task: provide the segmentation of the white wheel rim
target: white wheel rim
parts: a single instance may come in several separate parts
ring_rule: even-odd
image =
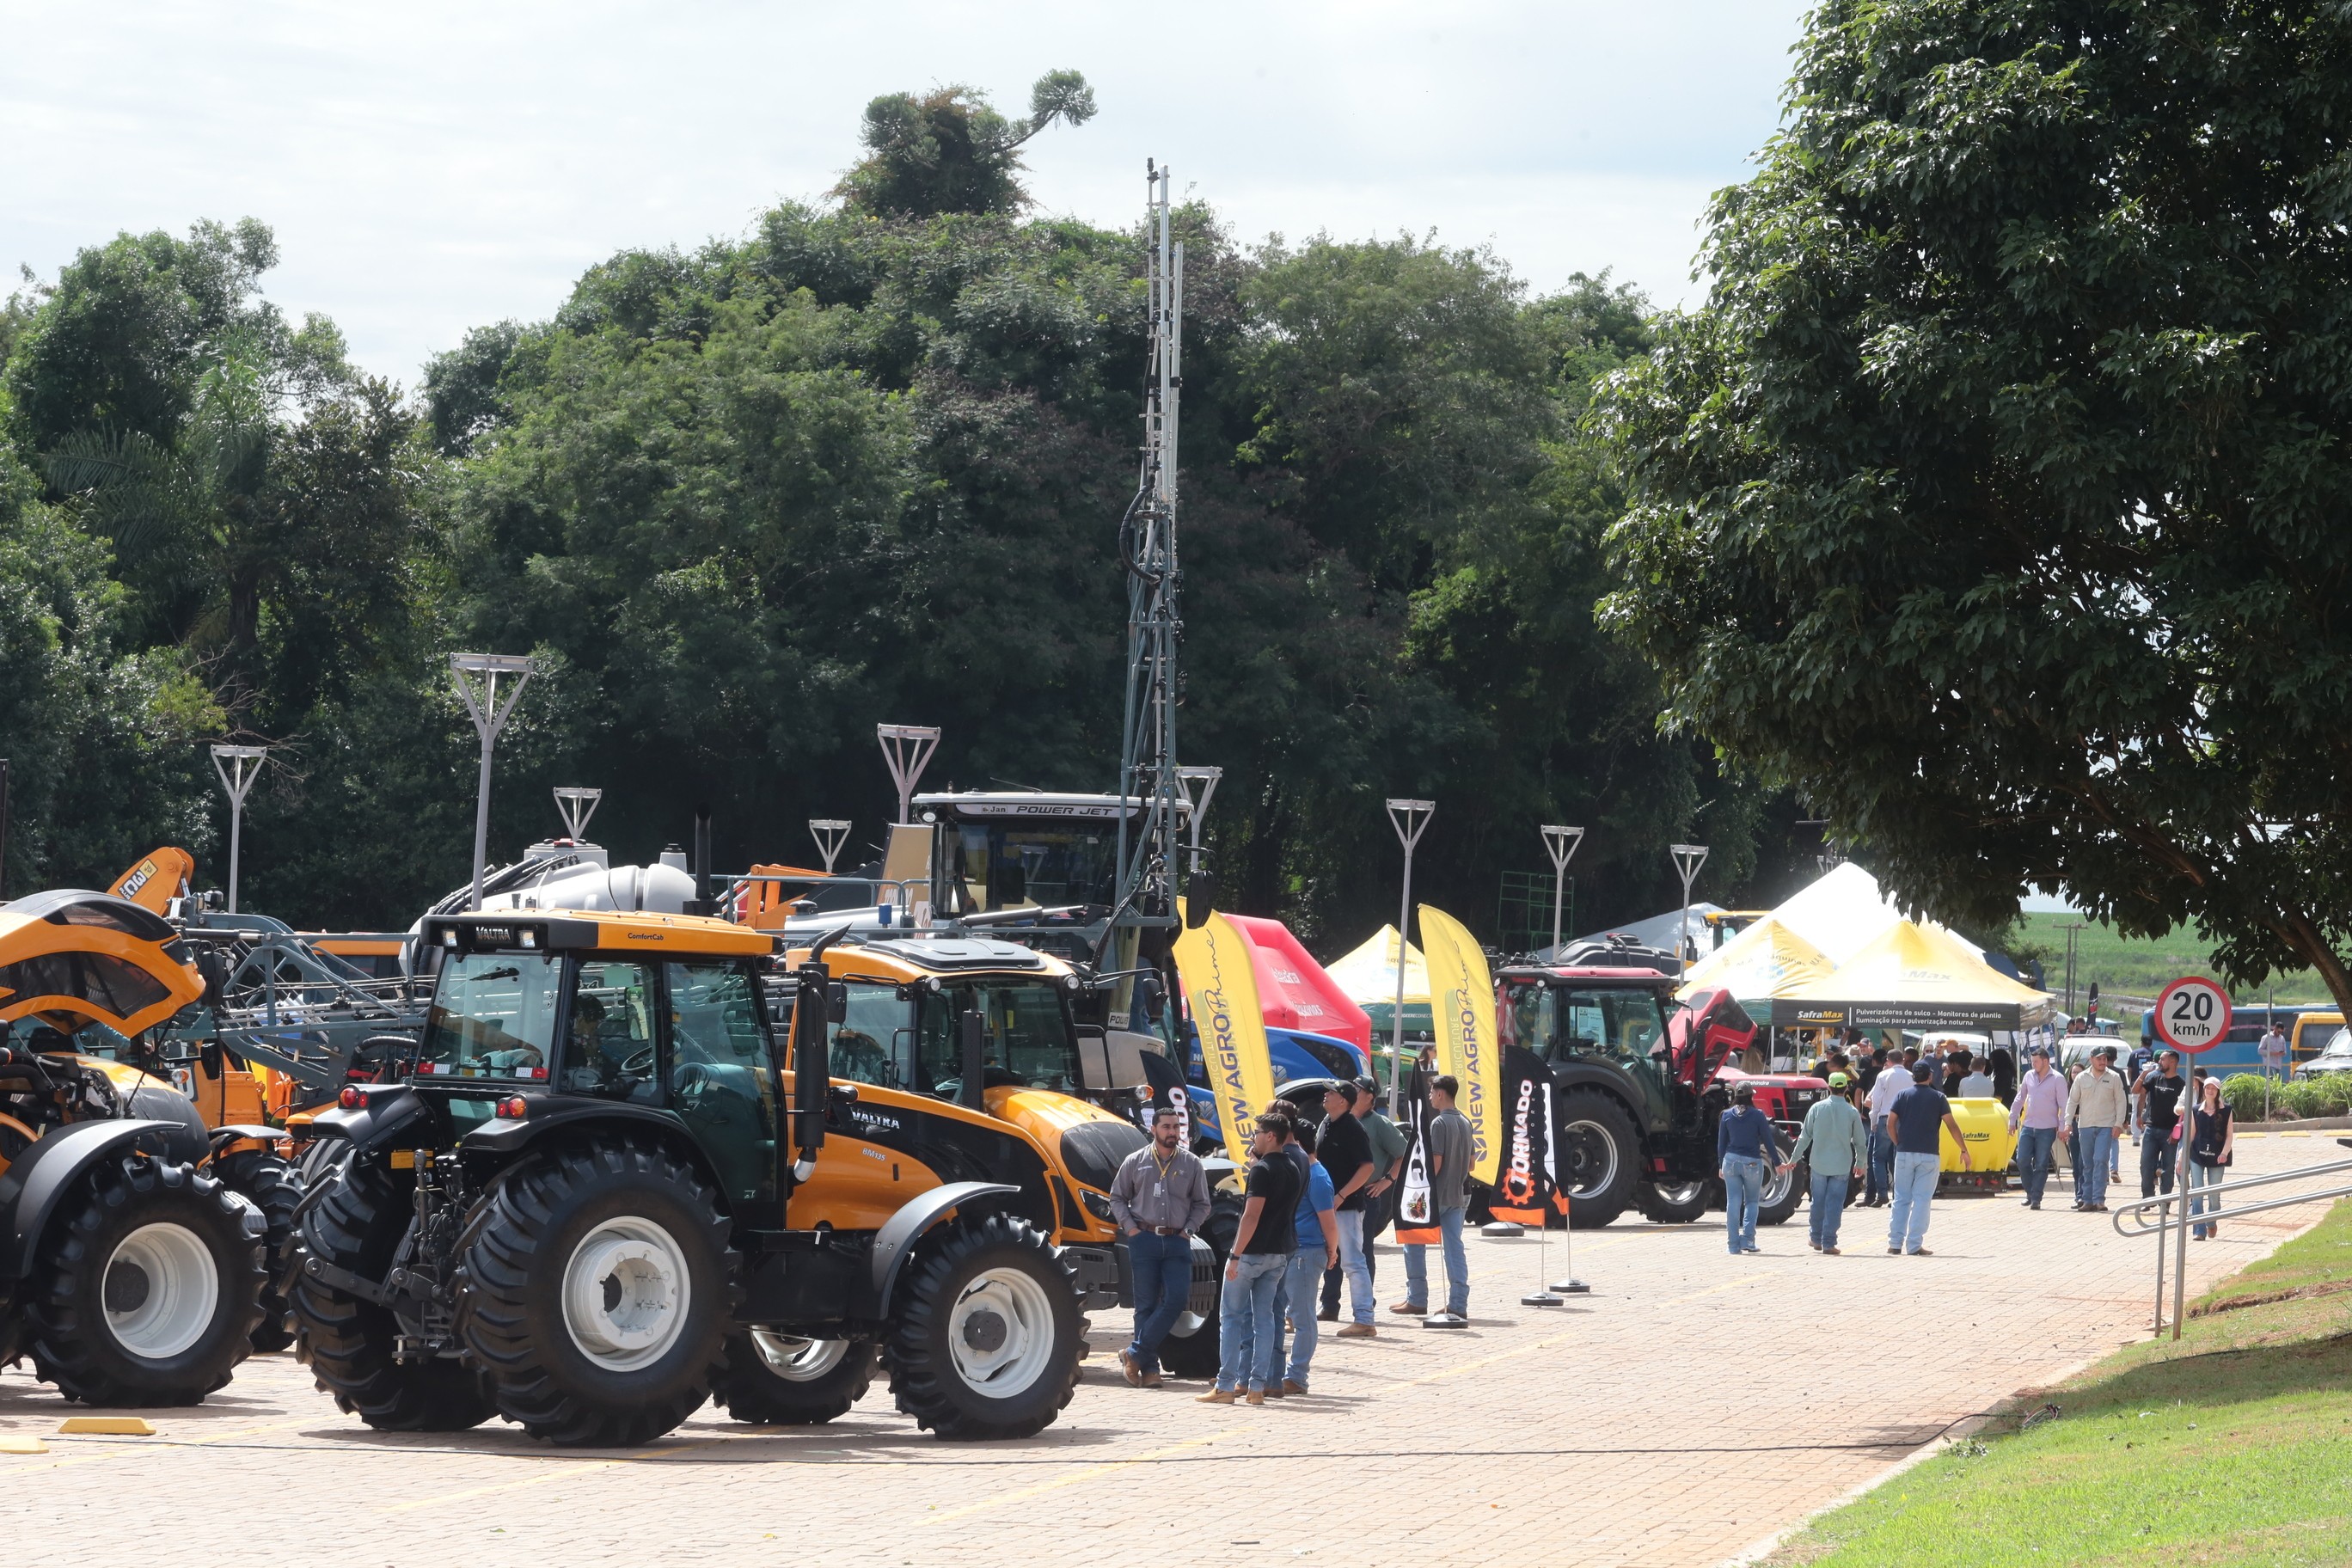
[[[1781,1173],[1775,1168],[1761,1190],[1759,1202],[1760,1207],[1775,1206],[1787,1198],[1794,1180],[1794,1172]]]
[[[221,1292],[218,1270],[208,1247],[196,1233],[177,1223],[161,1222],[141,1226],[123,1238],[110,1257],[102,1276],[105,1318],[111,1335],[125,1351],[144,1360],[164,1360],[184,1352],[201,1338],[217,1311]]]
[[[641,1216],[623,1216],[599,1224],[576,1246],[564,1271],[562,1296],[564,1321],[576,1349],[599,1366],[615,1372],[635,1371],[660,1359],[680,1338],[691,1300],[690,1278],[681,1247],[664,1227]]]
[[[849,1352],[849,1341],[807,1339],[756,1329],[751,1331],[751,1339],[768,1370],[787,1382],[811,1382],[825,1376],[840,1365]]]
[[[984,1270],[968,1283],[949,1313],[949,1349],[961,1380],[974,1390],[996,1397],[1011,1397],[1027,1390],[1042,1377],[1054,1359],[1055,1335],[1052,1303],[1045,1289],[1026,1272],[1010,1268]]]
[[[1704,1191],[1704,1181],[1694,1181],[1676,1185],[1656,1187],[1660,1196],[1674,1206],[1686,1206],[1699,1200]]]
[[[1566,1141],[1577,1164],[1587,1166],[1581,1181],[1570,1188],[1570,1198],[1589,1198],[1613,1186],[1617,1172],[1617,1144],[1601,1124],[1587,1121],[1570,1121],[1566,1128]]]

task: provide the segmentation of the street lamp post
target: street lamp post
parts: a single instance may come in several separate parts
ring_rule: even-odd
[[[238,910],[238,893],[241,851],[241,821],[244,804],[268,751],[268,747],[214,744],[209,748],[214,764],[232,805],[232,825],[227,889],[227,911],[233,914]]]
[[[481,905],[493,758],[496,741],[511,716],[524,686],[536,671],[535,661],[529,657],[462,653],[449,656],[453,677],[476,726],[480,744],[477,819],[473,847],[471,900],[468,908],[478,909]],[[501,677],[511,679],[512,684],[501,702],[498,683]]]
[[[820,849],[827,877],[833,876],[836,858],[852,826],[850,821],[844,819],[809,819],[808,826]]]
[[[1692,887],[1699,871],[1709,853],[1709,846],[1677,844],[1669,847],[1682,881],[1683,892],[1681,921],[1676,935],[1677,945],[1678,978],[1687,973],[1687,955],[1689,942],[1687,924]]]
[[[1190,860],[1188,868],[1196,874],[1200,869],[1201,838],[1203,819],[1223,772],[1219,766],[1181,766],[1176,770],[1180,785],[1184,788],[1189,806]],[[1196,800],[1192,798],[1192,786],[1197,783],[1201,793]]]
[[[576,844],[585,842],[587,826],[601,800],[602,789],[578,786],[554,786],[552,793],[565,824],[569,838]]]
[[[1391,1037],[1390,1113],[1392,1120],[1401,1114],[1402,1058],[1403,1037],[1407,936],[1410,927],[1412,868],[1414,849],[1434,811],[1433,801],[1390,797],[1385,803],[1390,818],[1403,848],[1402,891],[1398,926],[1397,980]]]
[[[898,824],[910,823],[911,795],[940,741],[940,730],[936,727],[887,724],[877,724],[877,733],[898,794]]]
[[[1565,870],[1586,832],[1582,826],[1547,826],[1540,828],[1547,850],[1555,867],[1555,889],[1551,931],[1552,962],[1558,963],[1558,952],[1562,940],[1562,918]]]

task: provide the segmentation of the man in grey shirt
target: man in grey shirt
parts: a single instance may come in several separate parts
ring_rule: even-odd
[[[1112,1213],[1129,1248],[1135,1317],[1133,1339],[1118,1354],[1127,1382],[1133,1386],[1160,1386],[1158,1352],[1173,1323],[1187,1309],[1192,1279],[1191,1237],[1208,1217],[1211,1205],[1204,1169],[1200,1160],[1181,1146],[1181,1116],[1171,1106],[1155,1110],[1151,1142],[1129,1154],[1115,1176],[1108,1194]]]
[[[1467,1326],[1468,1273],[1464,1235],[1473,1140],[1470,1123],[1454,1105],[1459,1087],[1457,1079],[1446,1074],[1434,1079],[1428,1093],[1432,1112],[1423,1132],[1432,1202],[1440,1229],[1448,1289],[1446,1310],[1423,1317],[1423,1327],[1455,1328]],[[1415,1316],[1426,1312],[1428,1288],[1425,1244],[1410,1244],[1403,1247],[1408,1299],[1392,1310]]]

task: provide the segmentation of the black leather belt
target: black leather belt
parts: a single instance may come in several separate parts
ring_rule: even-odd
[[[1174,1236],[1181,1236],[1188,1234],[1184,1227],[1155,1226],[1147,1227],[1150,1234],[1162,1237]]]

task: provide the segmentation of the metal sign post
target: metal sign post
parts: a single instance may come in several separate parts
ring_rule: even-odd
[[[877,724],[877,733],[898,791],[899,806],[897,821],[900,824],[909,824],[911,795],[940,740],[941,731],[938,727],[887,724]]]
[[[227,912],[237,912],[241,847],[241,821],[244,804],[269,748],[215,744],[210,747],[212,761],[233,805],[227,889]]]
[[[1551,931],[1551,946],[1555,963],[1562,938],[1562,912],[1566,868],[1586,832],[1582,826],[1546,826],[1540,828],[1547,850],[1555,867],[1555,884]]]
[[[1677,978],[1687,973],[1687,954],[1690,942],[1687,924],[1692,888],[1698,873],[1709,853],[1709,846],[1677,844],[1669,847],[1682,882],[1683,893],[1681,918],[1676,938]]]
[[[478,909],[481,903],[493,760],[496,740],[510,718],[523,689],[537,668],[530,657],[457,653],[449,656],[453,677],[477,728],[480,744],[477,819],[474,841],[470,909]],[[502,676],[514,682],[501,701],[497,685]]]
[[[2155,1007],[2155,1029],[2160,1042],[2188,1055],[2202,1054],[2227,1037],[2232,1019],[2232,1005],[2225,988],[2203,976],[2183,976],[2168,984],[2159,992]],[[2179,1112],[2180,1151],[2178,1157],[2173,1205],[2158,1213],[2177,1219],[2178,1229],[2174,1241],[2172,1338],[2179,1340],[2185,1306],[2186,1249],[2189,1227],[2189,1176],[2193,1114],[2199,1102],[2193,1071],[2183,1092],[2189,1105]],[[2163,1328],[2164,1226],[2158,1223],[2157,1329]],[[2144,1136],[2156,1136],[2153,1127]]]
[[[1391,1035],[1390,1114],[1392,1121],[1401,1116],[1407,939],[1410,927],[1412,868],[1414,850],[1433,812],[1433,801],[1391,797],[1384,804],[1403,849],[1402,891],[1398,926],[1397,978]]]
[[[852,826],[850,821],[844,819],[809,819],[808,826],[820,849],[827,877],[833,876],[837,856]]]
[[[587,826],[601,801],[602,790],[577,786],[554,786],[552,793],[565,824],[568,837],[575,843],[585,842]]]

